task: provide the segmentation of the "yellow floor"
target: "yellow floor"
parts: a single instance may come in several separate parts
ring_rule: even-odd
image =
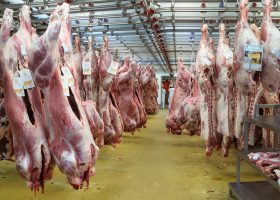
[[[52,180],[46,183],[45,194],[37,194],[35,198],[33,191],[28,190],[23,180],[18,174],[15,169],[14,163],[3,161],[0,162],[0,199],[6,200],[23,199],[47,199],[84,200],[82,199],[111,200],[186,200],[200,200],[207,199],[212,200],[223,199],[228,199],[228,182],[235,180],[235,152],[231,149],[229,158],[222,158],[216,151],[209,160],[205,158],[204,150],[205,146],[203,141],[198,137],[192,137],[185,135],[180,136],[170,135],[165,132],[165,127],[164,122],[167,111],[161,111],[157,116],[149,116],[148,127],[135,135],[134,136],[126,134],[123,139],[123,143],[115,149],[111,147],[105,147],[101,151],[96,168],[96,174],[91,180],[91,188],[87,190],[84,189],[79,191],[73,190],[67,182],[65,176],[56,169]],[[261,180],[252,169],[243,163],[242,166],[242,180]]]

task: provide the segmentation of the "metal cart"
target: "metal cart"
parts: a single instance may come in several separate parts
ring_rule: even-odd
[[[229,188],[230,196],[236,198],[240,200],[280,200],[280,187],[278,183],[266,175],[253,163],[248,159],[248,154],[252,152],[271,152],[280,151],[278,140],[278,136],[280,132],[280,117],[277,113],[276,110],[280,108],[280,105],[267,105],[256,105],[256,112],[255,116],[251,117],[245,117],[243,121],[244,135],[244,149],[240,150],[237,150],[237,162],[236,183],[229,183]],[[270,130],[274,132],[274,147],[270,149],[258,149],[248,150],[248,140],[249,134],[248,132],[249,128],[249,124],[253,124],[260,127]],[[240,182],[240,163],[241,159],[243,160],[250,166],[266,179],[266,181],[244,182]],[[272,108],[274,114],[270,116],[264,116],[259,114],[261,108]]]

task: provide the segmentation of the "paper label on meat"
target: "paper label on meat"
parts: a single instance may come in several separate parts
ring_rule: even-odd
[[[263,46],[261,45],[247,45],[244,49],[244,54],[243,63],[242,67],[247,71],[262,71],[262,66],[263,50]]]
[[[29,69],[24,69],[20,71],[19,72],[21,79],[23,82],[24,89],[30,89],[35,87],[35,86],[31,73]]]
[[[21,45],[20,48],[22,56],[27,56],[27,51],[25,45]]]
[[[69,53],[70,51],[66,44],[64,43],[62,43],[62,48],[63,46],[64,53]]]
[[[69,88],[68,81],[67,77],[66,77],[62,75],[61,77],[61,81],[63,89],[63,92],[65,96],[70,96]]]
[[[271,52],[276,58],[280,60],[280,48],[276,47],[277,48],[274,48]]]
[[[13,77],[13,87],[17,95],[17,96],[21,97],[25,96],[24,91],[23,82],[21,78],[19,77]]]
[[[74,78],[71,72],[68,67],[62,67],[61,70],[63,74],[67,79],[68,83],[69,86],[73,86],[74,84]]]
[[[108,70],[107,70],[109,74],[116,75],[118,70],[119,63],[114,61],[112,61],[110,66],[109,66]]]
[[[83,62],[82,65],[83,75],[91,75],[91,62],[89,61],[85,62]]]

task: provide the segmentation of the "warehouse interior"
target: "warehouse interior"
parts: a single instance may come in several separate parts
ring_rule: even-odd
[[[126,200],[153,199],[157,200],[182,199],[200,200],[205,199],[280,199],[280,102],[279,88],[280,78],[280,0],[272,0],[132,0],[0,0],[0,156],[0,194],[2,199],[75,199]],[[28,70],[31,87],[26,87],[21,71]]]

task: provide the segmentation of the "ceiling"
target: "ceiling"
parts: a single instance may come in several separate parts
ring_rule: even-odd
[[[88,35],[93,34],[95,42],[95,47],[98,48],[102,45],[104,33],[109,36],[109,47],[112,52],[117,53],[120,58],[130,55],[143,64],[151,63],[155,66],[157,73],[167,74],[176,73],[176,58],[181,56],[184,60],[187,66],[194,60],[196,51],[201,37],[200,30],[202,22],[208,23],[210,29],[209,34],[213,36],[217,45],[218,39],[218,27],[221,20],[226,24],[229,36],[233,42],[235,26],[239,13],[236,1],[232,0],[210,0],[206,1],[184,0],[160,0],[156,1],[144,0],[98,0],[94,1],[84,0],[74,0],[71,4],[71,16],[72,31],[73,35],[78,34],[83,38],[83,42],[86,46]],[[15,11],[15,20],[17,20],[18,12],[22,5],[28,3],[32,8],[32,22],[39,34],[46,30],[49,15],[54,9],[58,1],[48,0],[33,0],[28,1],[18,0],[0,0],[0,18],[3,14],[4,9],[8,7]],[[250,1],[249,22],[260,25],[262,17],[262,5],[261,0],[257,1]],[[280,0],[275,0],[273,9],[272,16],[276,25],[280,28]],[[151,22],[157,18],[158,23],[152,27]],[[155,15],[149,16],[149,11],[153,11],[155,9]],[[15,30],[18,24],[15,22]]]

